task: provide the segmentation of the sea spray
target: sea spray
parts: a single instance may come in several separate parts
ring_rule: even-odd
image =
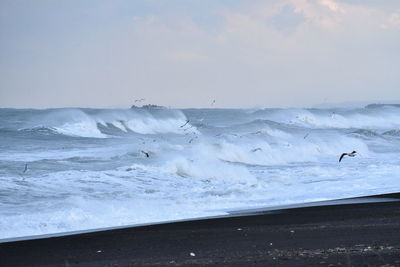
[[[378,106],[373,108],[339,109],[187,109],[182,110],[149,108],[119,109],[82,109],[78,108],[38,110],[0,109],[0,238],[34,235],[133,224],[149,223],[224,214],[226,210],[279,205],[382,193],[396,192],[400,190],[400,108],[393,106]],[[345,158],[339,163],[340,153],[358,151],[356,158]],[[27,163],[30,171],[23,172]]]

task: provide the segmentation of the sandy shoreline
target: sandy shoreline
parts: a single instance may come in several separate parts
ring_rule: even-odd
[[[203,266],[208,265],[225,266],[327,266],[331,263],[335,266],[379,266],[388,264],[400,267],[400,201],[362,203],[353,204],[295,208],[264,212],[259,210],[250,215],[204,220],[197,220],[138,227],[118,229],[74,235],[12,242],[0,243],[0,266],[194,266]],[[378,199],[383,197],[400,200],[400,193],[372,197]]]

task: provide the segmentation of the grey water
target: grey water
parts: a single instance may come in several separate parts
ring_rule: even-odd
[[[269,206],[286,205],[382,193],[399,192],[400,185],[400,106],[371,105],[364,108],[300,109],[169,109],[165,108],[93,109],[73,108],[40,110],[22,109],[0,109],[0,238],[18,237],[142,223],[158,222],[224,214],[224,210],[247,209]],[[342,152],[358,151],[356,158],[345,157],[341,163],[337,162]]]

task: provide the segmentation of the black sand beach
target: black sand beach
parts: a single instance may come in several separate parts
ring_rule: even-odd
[[[200,220],[118,229],[51,238],[0,243],[0,266],[205,266],[209,265],[220,266],[400,266],[400,193],[373,197],[392,199],[388,202],[364,203],[297,208],[269,211],[248,212],[238,216],[204,220]]]

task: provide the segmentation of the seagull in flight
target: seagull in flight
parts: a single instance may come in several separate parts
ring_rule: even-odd
[[[28,165],[26,162],[25,167],[23,171],[23,173],[26,173],[28,170]]]
[[[142,150],[141,149],[141,153],[143,153],[148,159],[149,157],[149,153]]]
[[[190,121],[189,120],[185,120],[187,121],[182,125],[179,127],[181,128],[188,124]]]
[[[352,153],[342,153],[342,154],[339,159],[339,162],[341,162],[341,160],[342,160],[344,156],[355,157],[357,152],[355,151],[350,152]]]

